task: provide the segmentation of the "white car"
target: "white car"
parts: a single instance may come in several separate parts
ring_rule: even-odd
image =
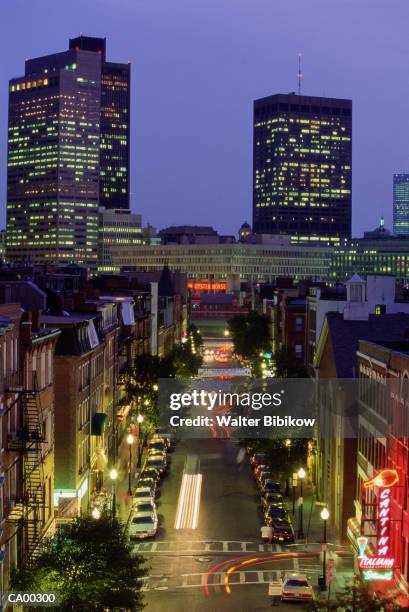
[[[129,538],[137,538],[141,539],[154,536],[156,534],[158,526],[158,520],[155,514],[151,512],[140,512],[132,515],[130,520],[129,527]]]
[[[139,503],[146,503],[150,502],[154,503],[154,495],[150,487],[139,487],[134,491],[133,496],[133,505],[135,505]]]
[[[137,502],[137,503],[133,505],[133,509],[132,510],[134,514],[149,513],[155,515],[156,518],[157,516],[156,504],[154,502],[148,501],[150,502]]]
[[[287,573],[284,577],[282,588],[282,600],[295,601],[312,601],[314,598],[314,594],[313,589],[309,582],[308,578],[305,574],[295,573]]]

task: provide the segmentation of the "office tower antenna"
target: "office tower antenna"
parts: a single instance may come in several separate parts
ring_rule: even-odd
[[[301,83],[303,76],[301,65],[302,54],[300,52],[298,55],[298,95],[301,95]]]

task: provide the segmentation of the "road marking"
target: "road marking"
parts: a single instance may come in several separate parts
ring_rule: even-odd
[[[233,572],[229,577],[232,585],[257,585],[267,584],[272,581],[279,581],[283,573],[289,572],[287,567],[282,569],[266,570],[253,570]],[[152,584],[144,584],[142,591],[168,590],[174,590],[192,588],[202,588],[206,583],[207,573],[194,573],[190,574],[182,574],[180,583],[172,584],[165,586],[156,584],[154,579],[147,580]],[[209,587],[217,588],[223,583],[226,572],[220,571],[212,573],[212,582],[209,583]],[[312,568],[307,568],[304,573],[310,573],[319,574],[319,569],[312,570]]]
[[[133,551],[142,554],[160,554],[164,555],[172,553],[184,554],[219,553],[223,553],[242,552],[246,553],[265,552],[282,552],[283,548],[279,545],[258,544],[257,542],[229,540],[211,541],[213,542],[205,541],[161,541],[160,540],[153,542],[141,542],[133,544]]]

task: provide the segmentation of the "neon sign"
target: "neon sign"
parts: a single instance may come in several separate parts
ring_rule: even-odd
[[[226,291],[227,287],[227,282],[223,281],[189,281],[187,285],[188,289],[192,289],[198,291]]]
[[[362,574],[365,581],[378,580],[386,581],[388,580],[392,580],[393,578],[393,571],[384,571],[368,570],[364,570]]]
[[[364,483],[364,488],[367,489],[373,486],[377,487],[379,491],[377,505],[377,552],[375,556],[371,557],[367,557],[363,555],[360,548],[359,567],[364,573],[364,580],[391,580],[392,570],[395,566],[395,559],[391,556],[390,545],[392,487],[398,483],[399,479],[398,474],[396,470],[386,469],[377,474],[374,478]],[[366,538],[362,537],[362,544]]]

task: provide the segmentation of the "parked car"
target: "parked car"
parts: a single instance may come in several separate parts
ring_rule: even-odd
[[[150,488],[150,489],[154,495],[155,494],[157,486],[157,480],[153,478],[149,477],[145,477],[143,478],[139,478],[138,482],[137,484],[138,488]]]
[[[159,470],[153,467],[143,469],[140,475],[140,478],[152,478],[156,480],[157,482],[160,478],[160,474]]]
[[[284,500],[282,496],[282,495],[275,493],[271,492],[267,492],[264,496],[261,501],[264,508],[269,506],[270,505],[280,505],[284,506]]]
[[[270,466],[266,464],[262,464],[257,466],[254,468],[254,476],[257,478],[259,478],[262,474],[267,473],[271,473],[271,466]]]
[[[287,520],[279,519],[273,519],[271,523],[272,529],[273,529],[272,536],[273,541],[280,542],[294,542],[295,538],[294,535],[294,531],[292,526]]]
[[[149,451],[153,450],[158,451],[164,452],[166,453],[168,448],[166,444],[163,440],[159,439],[153,439],[149,444]]]
[[[133,494],[133,505],[135,505],[139,503],[143,503],[148,502],[154,503],[154,495],[152,491],[149,487],[137,487]]]
[[[253,455],[252,456],[250,460],[250,461],[253,468],[259,465],[266,465],[267,463],[267,458],[266,454],[262,453],[257,453]]]
[[[262,489],[263,489],[266,482],[267,481],[272,481],[273,476],[271,472],[263,472],[259,477],[257,480],[259,488]]]
[[[281,492],[280,483],[274,481],[270,479],[266,479],[263,484],[261,488],[264,495],[267,493],[279,493]]]
[[[152,467],[156,469],[162,474],[165,472],[166,468],[166,461],[163,457],[155,455],[151,456],[148,456],[147,463],[146,461],[146,465],[147,469]]]
[[[269,506],[266,510],[264,514],[265,518],[267,524],[271,525],[274,518],[286,519],[288,516],[287,511],[281,506]]]
[[[157,513],[156,504],[153,502],[139,502],[141,503],[136,503],[133,507],[133,514],[148,513],[154,514],[156,517]]]
[[[151,441],[160,441],[164,442],[167,446],[168,450],[171,447],[173,434],[163,429],[158,429],[154,435],[152,436]]]
[[[145,512],[141,513],[137,513],[133,514],[130,520],[129,527],[129,534],[130,538],[136,538],[141,539],[154,536],[156,534],[158,526],[158,521],[157,517],[154,513],[150,512]]]
[[[167,457],[167,453],[166,450],[162,451],[155,449],[149,449],[148,454],[148,458],[153,457],[159,457],[166,461]]]
[[[289,573],[284,576],[282,591],[282,600],[304,600],[309,601],[313,600],[314,596],[312,587],[309,582],[308,578],[305,574],[295,573]]]

